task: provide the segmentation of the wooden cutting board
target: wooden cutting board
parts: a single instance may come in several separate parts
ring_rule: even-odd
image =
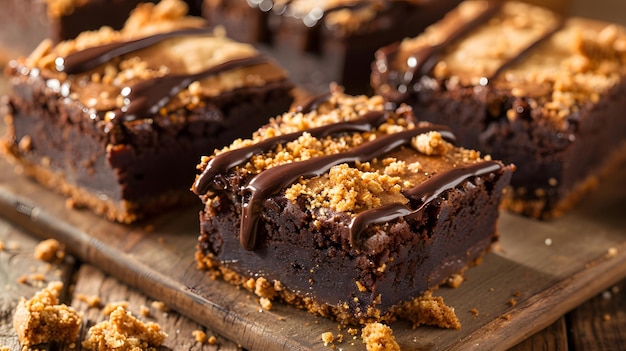
[[[466,280],[459,288],[441,288],[435,293],[444,297],[447,304],[455,308],[462,325],[461,330],[444,330],[431,327],[421,327],[414,330],[404,322],[392,323],[393,332],[403,350],[467,350],[506,349],[547,326],[569,310],[626,277],[626,170],[624,165],[575,210],[563,218],[548,222],[537,221],[502,212],[499,225],[502,238],[500,249],[487,255],[482,264],[466,272]],[[195,267],[194,254],[199,228],[198,215],[200,204],[186,208],[134,225],[124,225],[108,222],[85,210],[67,209],[63,198],[22,177],[15,175],[11,165],[0,159],[0,215],[17,223],[41,238],[55,238],[65,243],[71,253],[191,318],[252,350],[296,350],[325,349],[320,336],[325,331],[344,334],[344,341],[335,345],[343,350],[365,350],[360,338],[353,339],[345,330],[339,330],[337,323],[279,303],[269,311],[261,311],[255,296],[219,280],[213,280]]]

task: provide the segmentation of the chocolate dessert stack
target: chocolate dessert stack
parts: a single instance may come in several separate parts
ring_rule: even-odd
[[[460,0],[325,0],[319,1],[297,0],[211,0],[204,2],[203,14],[211,24],[224,26],[229,36],[237,40],[253,43],[276,58],[290,73],[293,80],[312,92],[321,93],[327,91],[329,83],[335,82],[340,84],[350,93],[364,93],[370,91],[369,80],[370,65],[374,58],[374,52],[382,46],[422,32],[425,27],[442,18],[444,14],[458,4]]]
[[[397,103],[407,103],[422,119],[449,125],[457,136],[459,145],[476,149],[495,158],[515,164],[518,168],[511,182],[514,189],[506,199],[506,206],[513,211],[537,218],[553,218],[561,215],[570,208],[609,171],[626,158],[626,120],[622,116],[626,103],[626,29],[618,25],[577,18],[564,18],[544,8],[519,2],[465,1],[443,19],[426,30],[424,34],[381,49],[373,66],[372,84],[377,93]]]
[[[436,318],[437,312],[423,308],[422,300],[452,275],[461,272],[481,258],[498,238],[496,226],[503,189],[507,186],[514,168],[481,156],[477,152],[452,146],[454,136],[447,127],[419,121],[407,106],[387,111],[382,97],[350,96],[335,88],[332,92],[273,119],[249,139],[239,140],[203,159],[193,189],[203,201],[204,209],[200,215],[201,230],[197,258],[201,267],[233,283],[248,288],[264,299],[279,298],[288,303],[346,324],[352,324],[408,318],[415,324],[434,324],[449,328],[459,328],[459,323],[451,308],[438,307],[447,312]]]
[[[251,46],[233,41],[207,27],[204,19],[184,15],[188,7],[179,0],[164,0],[156,5],[149,3],[138,6],[120,31],[105,27],[97,31],[81,33],[76,39],[55,44],[47,39],[27,58],[12,61],[5,70],[13,90],[2,101],[2,114],[7,116],[8,133],[3,142],[5,152],[16,165],[16,170],[67,196],[71,205],[88,207],[109,219],[128,223],[179,204],[198,202],[189,189],[194,178],[196,165],[202,154],[230,143],[235,139],[250,133],[272,116],[287,110],[292,101],[290,92],[293,87],[283,69]]]

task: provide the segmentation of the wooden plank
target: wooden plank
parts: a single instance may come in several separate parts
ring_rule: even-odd
[[[0,217],[0,244],[3,248],[0,251],[0,287],[0,346],[5,346],[13,350],[21,350],[16,333],[13,327],[13,315],[16,307],[21,297],[29,298],[49,282],[56,281],[63,281],[65,289],[69,287],[68,283],[74,270],[74,262],[71,256],[62,261],[56,261],[49,263],[38,260],[33,256],[34,248],[40,241]],[[66,296],[60,296],[61,300],[67,301]]]
[[[443,330],[427,327],[414,330],[406,323],[398,322],[392,326],[400,344],[404,349],[425,348],[434,350],[503,349],[511,347],[551,324],[567,312],[626,276],[626,220],[622,212],[626,205],[626,189],[621,186],[626,176],[626,166],[608,180],[578,208],[566,217],[550,222],[543,222],[503,213],[500,223],[502,249],[486,256],[483,264],[468,271],[466,281],[457,289],[442,288],[436,292],[456,309],[463,326],[462,330]],[[24,178],[13,176],[8,166],[0,160],[0,214],[19,223],[38,235],[53,235],[65,243],[77,257],[88,262],[95,262],[101,269],[154,298],[163,301],[176,310],[249,349],[269,349],[302,350],[322,347],[321,334],[326,331],[337,332],[337,323],[277,303],[271,311],[259,312],[259,305],[254,297],[221,281],[214,281],[198,270],[193,259],[198,232],[198,207],[186,208],[131,226],[108,222],[86,211],[65,208],[61,197]],[[349,340],[337,346],[345,350],[363,349],[360,340]],[[609,248],[617,249],[614,256],[607,255]],[[480,311],[476,317],[471,310]]]
[[[509,351],[529,351],[552,350],[560,350],[564,351],[568,350],[567,330],[565,317],[562,317],[545,329],[533,335],[510,349]]]
[[[568,325],[568,329],[571,335],[571,349],[576,350],[596,351],[605,350],[626,350],[626,279],[603,292],[567,315]]]
[[[128,310],[132,312],[135,317],[144,322],[154,322],[159,324],[162,330],[168,334],[161,349],[197,351],[201,350],[224,351],[234,351],[239,349],[237,344],[220,336],[213,331],[190,320],[171,310],[164,310],[153,306],[152,302],[157,301],[149,298],[112,277],[105,274],[100,270],[90,265],[81,265],[77,275],[77,282],[73,291],[72,306],[83,314],[83,327],[81,331],[80,340],[87,338],[88,328],[108,318],[103,312],[103,307],[111,303],[128,302]],[[216,336],[217,343],[213,344],[197,342],[192,333],[198,330],[205,332],[207,336]],[[96,306],[90,306],[81,295],[87,298],[98,297],[101,303]],[[62,350],[69,351],[79,351],[84,349],[80,346],[70,347],[66,345]],[[145,314],[144,310],[150,312]]]

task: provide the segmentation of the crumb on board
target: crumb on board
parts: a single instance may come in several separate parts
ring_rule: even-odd
[[[473,308],[469,311],[475,316],[478,316],[479,314],[479,312],[477,308]]]
[[[361,335],[364,345],[365,343],[367,351],[399,351],[400,348],[395,339],[392,329],[388,326],[377,322],[375,322],[364,325],[366,326],[362,330]]]
[[[62,259],[65,255],[64,250],[60,242],[55,239],[48,239],[40,242],[35,246],[33,254],[35,258],[39,260],[48,262],[52,261],[56,259]]]
[[[129,303],[126,301],[116,301],[118,302],[113,302],[106,304],[102,310],[103,315],[109,315],[115,310],[119,308],[117,307],[121,307],[126,310],[129,308]]]
[[[517,303],[517,301],[513,298],[511,298],[508,302],[508,304],[512,307],[514,307]]]
[[[457,288],[461,285],[464,280],[464,277],[460,274],[452,274],[446,281],[446,285],[452,288]]]
[[[334,339],[334,334],[331,332],[325,332],[321,334],[321,338],[324,344],[324,346],[328,346],[333,343]]]
[[[142,304],[140,307],[140,312],[138,313],[144,317],[150,317],[151,315],[150,309],[146,306]]]
[[[152,307],[162,312],[168,312],[169,310],[169,308],[164,302],[155,300],[151,302],[151,307]]]
[[[453,308],[446,305],[442,297],[432,295],[432,292],[426,292],[421,296],[411,301],[406,302],[400,306],[397,315],[412,322],[414,328],[423,325],[428,325],[437,326],[441,328],[456,329],[461,329],[461,324]]]
[[[261,297],[259,300],[259,302],[263,310],[270,310],[272,307],[272,302],[269,298]]]
[[[617,256],[618,254],[618,249],[614,247],[610,247],[607,251],[607,257],[609,258],[613,258]]]
[[[192,335],[195,339],[196,341],[200,343],[204,343],[207,342],[207,335],[204,331],[200,330],[194,330],[193,332],[192,330]]]
[[[156,350],[163,342],[168,335],[162,331],[159,325],[153,322],[149,322],[145,323],[134,317],[130,311],[120,305],[110,313],[109,319],[99,323],[93,326],[89,329],[87,338],[82,343],[83,347],[90,350],[110,350],[123,351],[146,350]]]
[[[207,341],[209,345],[216,345],[218,344],[218,340],[216,336],[212,335],[208,338],[208,340]]]
[[[13,325],[17,333],[18,339],[22,347],[28,348],[33,345],[52,342],[69,343],[73,342],[78,336],[82,320],[79,314],[71,307],[64,304],[59,304],[58,296],[63,287],[63,282],[50,282],[47,287],[35,293],[31,299],[27,300],[22,297],[15,311],[13,318]]]
[[[80,301],[84,302],[91,308],[97,308],[101,307],[101,301],[100,297],[96,295],[90,296],[85,295],[80,293],[78,293],[77,295],[76,293],[76,298]]]

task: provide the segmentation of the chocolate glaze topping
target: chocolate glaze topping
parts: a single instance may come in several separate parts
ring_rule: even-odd
[[[142,119],[155,114],[177,94],[195,81],[230,70],[259,64],[270,61],[267,56],[260,55],[231,60],[217,65],[200,72],[184,75],[170,75],[141,81],[133,86],[124,87],[121,91],[125,105],[114,113],[113,122],[119,123],[138,119]],[[162,33],[131,41],[116,42],[83,50],[71,54],[64,58],[60,57],[55,61],[57,70],[72,74],[83,72],[96,67],[117,57],[137,51],[156,44],[164,40],[178,37],[195,36],[211,36],[213,30],[208,27],[185,29],[166,33]]]
[[[457,168],[441,173],[437,174],[420,184],[402,193],[410,200],[411,205],[418,208],[413,210],[407,206],[397,203],[389,204],[385,206],[364,211],[353,218],[350,227],[350,244],[353,246],[358,246],[360,241],[360,234],[365,230],[368,225],[393,220],[405,216],[409,216],[417,213],[423,209],[427,204],[436,198],[445,191],[453,188],[459,185],[467,179],[473,176],[479,176],[500,170],[502,167],[499,163],[492,161],[484,161],[479,163]]]
[[[486,9],[473,19],[459,26],[438,45],[426,46],[416,50],[410,54],[408,59],[411,63],[407,72],[403,73],[395,72],[392,77],[390,62],[393,61],[399,50],[399,43],[393,44],[379,50],[376,54],[376,66],[381,74],[382,78],[392,89],[390,93],[392,99],[396,101],[404,101],[410,93],[414,92],[414,86],[420,77],[430,74],[435,65],[439,60],[445,49],[496,15],[502,7],[502,1],[489,1]],[[505,62],[489,77],[481,78],[481,85],[486,86],[496,77],[513,64],[522,59],[537,46],[550,37],[562,27],[564,22],[561,18],[552,29],[539,37],[516,56]]]
[[[329,100],[332,95],[331,93],[326,93],[315,97],[314,97],[308,101],[304,104],[297,106],[295,110],[297,112],[304,113],[304,114],[312,112],[313,110],[317,110],[318,106]]]
[[[238,59],[234,59],[212,67],[198,73],[185,75],[172,75],[155,78],[139,82],[133,86],[124,88],[121,92],[125,99],[125,106],[120,109],[116,114],[121,113],[126,121],[138,120],[157,113],[161,107],[165,106],[171,99],[182,90],[186,88],[193,82],[222,72],[263,63],[268,61],[267,57],[263,55],[257,55]]]
[[[441,43],[437,45],[427,46],[419,49],[415,51],[409,56],[409,60],[414,63],[409,65],[409,70],[403,74],[398,74],[397,79],[392,80],[390,76],[391,70],[391,62],[398,53],[399,43],[393,44],[376,52],[376,66],[379,67],[379,71],[384,72],[383,80],[393,88],[394,100],[404,100],[410,92],[413,86],[421,76],[430,73],[441,56],[447,47],[469,33],[475,28],[486,22],[497,14],[500,10],[502,6],[502,1],[488,1],[488,7],[476,17],[469,21],[459,26]]]
[[[166,33],[162,33],[130,41],[115,42],[99,46],[88,48],[84,50],[72,53],[65,57],[60,57],[55,60],[56,67],[58,71],[70,74],[80,73],[96,67],[101,64],[108,62],[114,58],[137,51],[156,44],[164,40],[177,37],[181,37],[197,35],[212,35],[212,29],[206,28],[196,28],[192,29],[185,29]]]
[[[309,178],[321,175],[326,172],[333,166],[343,163],[349,163],[358,161],[364,162],[383,155],[397,148],[410,142],[412,138],[427,132],[438,131],[445,139],[454,140],[454,136],[446,126],[432,125],[427,127],[416,128],[378,137],[374,140],[363,144],[346,152],[314,158],[304,161],[285,164],[268,169],[252,178],[248,184],[243,190],[243,203],[240,232],[240,240],[243,247],[247,250],[253,250],[256,245],[258,233],[257,229],[259,216],[262,211],[262,200],[277,193],[282,189],[292,184],[300,178]]]
[[[219,154],[209,161],[204,171],[196,180],[192,188],[195,193],[199,195],[205,194],[210,190],[218,191],[224,189],[225,185],[223,181],[218,175],[225,172],[229,169],[240,165],[249,160],[253,155],[262,153],[270,150],[279,144],[286,143],[295,140],[301,136],[305,131],[291,133],[277,136],[243,148],[235,149]],[[321,138],[335,133],[350,132],[363,132],[371,130],[383,123],[387,117],[386,113],[379,111],[371,111],[355,119],[350,121],[321,126],[307,130],[306,131],[314,137]]]

